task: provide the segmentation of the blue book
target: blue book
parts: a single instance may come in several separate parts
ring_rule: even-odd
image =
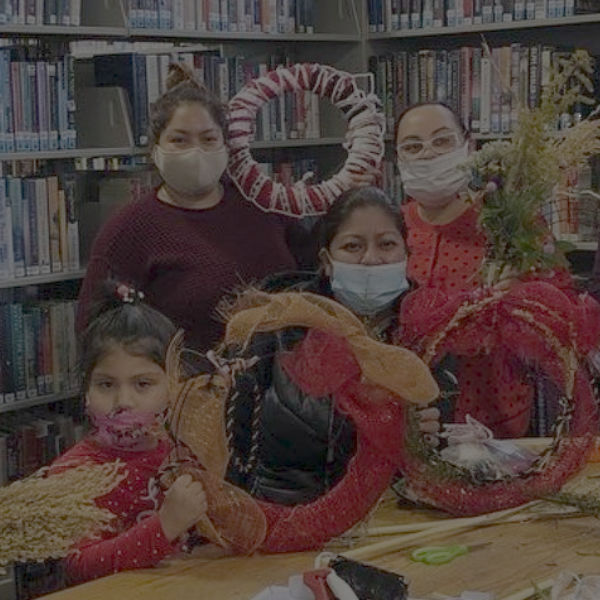
[[[23,192],[23,214],[24,226],[23,230],[24,240],[25,264],[25,276],[36,276],[40,274],[38,229],[37,199],[34,179],[25,179],[22,186]]]
[[[8,279],[14,277],[13,243],[12,240],[12,224],[11,207],[8,199],[6,187],[6,179],[0,176],[0,279]]]
[[[7,179],[7,199],[10,204],[12,221],[13,258],[14,264],[14,277],[21,277],[25,276],[25,257],[24,234],[25,223],[24,220],[24,204],[22,188],[22,179],[11,177]]]
[[[10,313],[8,304],[0,305],[0,366],[2,389],[5,404],[9,404],[15,401],[15,391],[13,371],[12,338],[12,330],[10,324]]]
[[[172,29],[173,25],[172,12],[172,0],[158,0],[158,12],[159,24],[158,22],[159,29]]]
[[[22,305],[17,303],[8,304],[9,324],[11,331],[11,345],[13,382],[14,386],[13,390],[17,401],[26,399],[26,380],[25,357],[25,346],[23,316]]]

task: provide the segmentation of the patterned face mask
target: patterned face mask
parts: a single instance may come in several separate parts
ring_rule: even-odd
[[[105,414],[90,412],[90,419],[96,429],[92,435],[97,442],[104,446],[133,451],[148,448],[148,442],[155,437],[159,429],[159,415],[152,412],[144,412],[128,410],[118,410]]]

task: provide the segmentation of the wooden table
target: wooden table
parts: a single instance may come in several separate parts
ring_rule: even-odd
[[[495,525],[428,540],[419,545],[454,543],[478,544],[485,541],[491,543],[445,565],[431,566],[410,561],[406,549],[371,561],[386,569],[404,574],[408,578],[410,596],[420,598],[435,598],[435,593],[458,595],[465,590],[495,592],[497,600],[540,581],[556,576],[562,570],[571,570],[581,574],[600,574],[599,556],[585,556],[578,553],[600,553],[600,520],[590,517],[580,517]],[[241,558],[224,556],[216,547],[205,547],[196,555],[171,560],[154,569],[126,572],[96,580],[67,590],[46,596],[46,600],[110,600],[120,598],[131,600],[248,600],[268,585],[285,584],[290,575],[311,569],[318,553],[314,552]],[[442,517],[438,512],[401,509],[389,498],[380,505],[373,519],[373,525],[397,524]],[[584,476],[600,472],[600,467],[589,465]]]

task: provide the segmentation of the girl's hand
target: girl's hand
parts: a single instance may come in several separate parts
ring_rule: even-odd
[[[419,426],[420,431],[424,434],[424,438],[428,444],[435,447],[439,445],[440,417],[440,411],[434,407],[429,407],[418,410]]]
[[[177,478],[165,494],[164,500],[158,513],[163,531],[170,542],[176,539],[196,523],[206,514],[207,504],[205,492],[201,483],[193,480],[188,473]]]

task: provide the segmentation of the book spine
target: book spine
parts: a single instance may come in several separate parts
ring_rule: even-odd
[[[47,85],[48,81],[47,74],[47,66],[45,61],[37,61],[36,66],[37,100],[38,104],[39,132],[39,149],[42,151],[49,151],[49,117],[48,94]]]
[[[18,303],[9,304],[10,325],[12,332],[12,363],[15,398],[18,401],[26,399],[27,395],[26,388],[25,346],[25,339],[23,323],[23,312],[22,305]]]
[[[491,121],[491,64],[489,56],[483,54],[481,60],[480,96],[481,100],[480,105],[480,123],[479,132],[485,134],[490,133]]]
[[[11,208],[14,269],[14,277],[21,277],[25,276],[25,248],[24,231],[25,227],[24,212],[24,205],[22,183],[21,179],[12,177],[7,180],[7,184],[8,197]]]
[[[26,395],[30,398],[37,395],[37,381],[36,376],[37,366],[35,340],[35,335],[33,318],[30,312],[24,312],[22,317],[23,323],[25,376],[25,383]]]
[[[13,243],[12,238],[12,221],[11,208],[7,194],[5,178],[0,177],[0,279],[9,279],[14,277]]]
[[[47,274],[51,272],[50,240],[48,202],[48,192],[46,179],[42,178],[35,179],[35,184],[37,211],[37,223],[38,227],[37,232],[39,251],[39,260],[40,274]]]

